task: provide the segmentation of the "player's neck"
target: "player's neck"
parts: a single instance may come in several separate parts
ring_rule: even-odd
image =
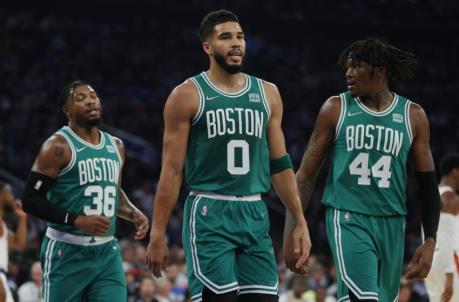
[[[380,112],[385,110],[390,107],[394,99],[394,95],[391,93],[387,87],[384,88],[374,93],[367,96],[360,97],[361,101],[368,107],[375,111]]]
[[[454,190],[456,190],[458,189],[455,181],[453,177],[447,176],[443,176],[441,179],[440,184],[438,185],[442,186],[446,186],[450,187]]]
[[[207,73],[208,76],[214,85],[215,85],[220,89],[226,92],[235,92],[239,91],[244,88],[246,84],[246,80],[244,74],[240,72],[233,74],[227,72],[215,63],[216,64],[211,64],[211,66]]]
[[[74,132],[82,139],[87,142],[94,145],[98,145],[100,142],[101,137],[97,127],[93,127],[87,128],[79,126],[71,122],[69,122],[69,128]]]

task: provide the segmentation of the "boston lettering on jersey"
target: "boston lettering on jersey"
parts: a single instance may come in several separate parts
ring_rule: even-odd
[[[393,128],[370,124],[366,125],[362,124],[352,125],[346,126],[346,131],[345,129],[347,151],[360,150],[372,150],[381,151],[385,153],[389,153],[395,156],[398,156],[403,144],[403,132]]]
[[[270,114],[270,109],[265,97],[262,80],[245,74],[245,87],[238,92],[230,93],[221,90],[213,84],[205,72],[189,79],[195,86],[199,95],[199,109],[191,124],[185,164],[185,182],[190,189],[195,190],[230,195],[250,195],[268,191],[270,186],[269,161],[269,152],[266,132]]]
[[[120,171],[120,166],[119,162],[108,158],[98,157],[100,158],[90,158],[83,160],[79,160],[77,165],[78,165],[79,182],[81,186],[91,183],[102,181],[118,184],[118,180]]]
[[[391,105],[382,112],[375,112],[368,108],[357,98],[352,97],[348,91],[340,95],[341,103],[341,111],[336,130],[336,135],[332,150],[332,160],[324,192],[323,203],[328,206],[343,210],[376,216],[406,215],[405,190],[407,179],[406,165],[412,141],[412,135],[409,115],[410,101],[403,97],[394,94]]]
[[[244,108],[222,108],[215,110],[209,110],[206,112],[207,132],[207,137],[210,139],[218,135],[222,136],[227,134],[232,135],[236,133],[241,135],[243,134],[249,136],[255,136],[261,139],[262,137],[264,117],[263,112],[256,109]]]

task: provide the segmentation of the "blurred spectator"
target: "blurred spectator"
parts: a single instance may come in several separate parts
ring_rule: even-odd
[[[136,302],[161,302],[155,298],[156,291],[156,287],[155,282],[152,277],[144,277],[141,282],[140,285],[139,295],[139,299],[136,300]]]
[[[26,282],[19,287],[18,292],[19,302],[42,302],[41,296],[42,278],[42,271],[41,267],[40,262],[37,261],[32,264],[30,272],[31,281]]]

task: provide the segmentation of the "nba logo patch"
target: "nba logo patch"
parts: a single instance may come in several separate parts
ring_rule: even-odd
[[[115,151],[113,147],[114,146],[108,145],[107,144],[106,148],[109,153],[115,153]]]
[[[61,258],[62,253],[62,249],[58,249],[57,253],[59,258],[60,256]]]
[[[350,213],[348,212],[346,212],[345,216],[344,214],[344,219],[346,223],[348,223],[350,219]]]
[[[201,211],[202,216],[206,216],[208,211],[208,205],[204,205]]]

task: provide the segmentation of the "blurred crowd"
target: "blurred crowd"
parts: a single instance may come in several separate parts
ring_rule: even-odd
[[[82,4],[68,9],[55,2],[47,9],[36,7],[21,8],[13,5],[0,9],[0,79],[0,178],[6,178],[4,171],[24,180],[43,141],[63,124],[57,105],[57,97],[65,84],[76,79],[82,79],[92,83],[100,95],[104,109],[104,126],[119,130],[127,148],[127,162],[124,170],[123,185],[136,205],[151,219],[154,193],[161,166],[162,126],[162,110],[168,94],[174,86],[205,69],[208,63],[197,37],[199,22],[207,11],[220,8],[225,2],[218,6],[191,1],[179,5],[174,1],[140,1],[128,9],[123,1],[103,2],[88,9]],[[402,83],[392,83],[393,90],[423,105],[430,119],[432,136],[431,141],[434,157],[437,162],[444,154],[458,150],[459,122],[455,115],[459,108],[453,97],[459,94],[459,80],[457,71],[459,47],[457,18],[458,6],[456,1],[411,0],[406,2],[385,0],[371,1],[337,1],[333,9],[319,1],[263,1],[263,5],[241,0],[227,3],[226,7],[237,12],[245,31],[248,51],[247,72],[276,83],[284,100],[284,128],[288,150],[296,167],[299,163],[320,106],[328,97],[345,90],[344,72],[336,66],[336,60],[343,49],[356,39],[377,36],[416,54],[419,62],[415,78]],[[323,208],[320,203],[326,170],[323,168],[306,214],[313,243],[309,277],[293,276],[284,266],[281,250],[284,208],[273,192],[267,192],[265,199],[270,208],[271,232],[278,257],[281,301],[335,301],[335,270],[326,239]],[[146,241],[132,241],[134,227],[126,222],[118,221],[117,235],[122,247],[130,301],[187,301],[187,282],[181,238],[182,204],[186,191],[185,187],[169,224],[168,239],[172,249],[170,270],[160,279],[154,279],[144,265]],[[41,286],[38,276],[40,245],[46,225],[36,218],[29,217],[28,245],[26,251],[11,254],[9,272],[11,286],[19,296]],[[410,178],[408,192],[408,209],[405,260],[409,259],[420,242],[419,214],[416,187]],[[399,301],[426,301],[425,290],[421,282],[411,284],[401,279],[402,288]],[[16,220],[12,213],[7,213],[5,219],[11,229],[15,229]],[[138,140],[149,143],[147,156],[138,144]],[[21,181],[13,182],[16,195],[21,196]]]

